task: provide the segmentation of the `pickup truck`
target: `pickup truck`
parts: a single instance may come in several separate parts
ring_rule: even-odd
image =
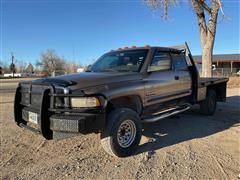
[[[216,109],[217,102],[222,102],[226,100],[226,90],[227,78],[200,78],[189,49],[186,43],[184,45],[175,47],[156,47],[146,46],[142,47],[120,48],[109,52],[100,57],[86,72],[59,76],[55,77],[35,80],[31,82],[20,82],[16,90],[15,101],[14,105],[15,121],[17,125],[42,135],[45,139],[60,139],[70,137],[79,134],[100,133],[101,143],[106,152],[114,156],[121,157],[125,157],[134,154],[139,144],[142,134],[142,124],[155,122],[164,118],[178,114],[187,110],[194,104],[200,104],[200,111],[206,115],[213,115]]]

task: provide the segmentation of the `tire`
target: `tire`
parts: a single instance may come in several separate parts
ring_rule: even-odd
[[[205,100],[201,102],[200,103],[200,110],[202,114],[211,116],[212,115],[215,113],[217,104],[217,96],[215,91],[213,90],[209,90],[207,94],[207,96]]]
[[[101,143],[103,147],[106,152],[113,156],[122,157],[126,157],[132,155],[136,150],[139,144],[142,134],[142,125],[139,118],[138,114],[134,111],[130,109],[126,108],[119,108],[114,110],[108,115],[107,122],[105,129],[101,134]]]

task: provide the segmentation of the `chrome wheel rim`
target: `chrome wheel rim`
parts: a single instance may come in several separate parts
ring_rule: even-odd
[[[117,137],[118,143],[121,147],[126,148],[130,146],[133,142],[135,138],[136,134],[136,127],[135,123],[131,120],[126,120],[124,121],[120,124],[120,125],[118,129]]]

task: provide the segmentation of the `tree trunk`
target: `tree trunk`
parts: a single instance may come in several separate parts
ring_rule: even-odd
[[[220,6],[218,2],[212,0],[212,7],[206,11],[209,13],[208,27],[206,24],[205,16],[204,12],[204,8],[203,4],[205,3],[204,0],[192,0],[192,3],[196,13],[198,19],[198,23],[200,35],[201,44],[202,52],[202,76],[205,77],[212,77],[212,62],[213,48],[215,40],[217,21],[218,11]]]
[[[216,33],[217,19],[219,7],[219,3],[212,1],[212,5],[209,19],[208,23],[208,27],[206,43],[203,49],[202,62],[202,76],[205,77],[212,77],[212,60],[213,50],[215,39]]]
[[[204,47],[207,39],[207,28],[205,16],[203,7],[200,4],[197,0],[192,0],[192,4],[196,13],[197,17],[199,30],[200,35],[201,49],[202,47],[202,51]]]
[[[204,47],[202,51],[202,77],[212,77],[212,58],[213,46],[211,44],[207,43]]]

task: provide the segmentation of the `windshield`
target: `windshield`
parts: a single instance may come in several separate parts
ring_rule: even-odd
[[[104,55],[100,58],[93,64],[89,70],[89,71],[94,72],[138,72],[140,69],[146,57],[148,50],[127,50],[129,51],[114,52],[108,53]]]

